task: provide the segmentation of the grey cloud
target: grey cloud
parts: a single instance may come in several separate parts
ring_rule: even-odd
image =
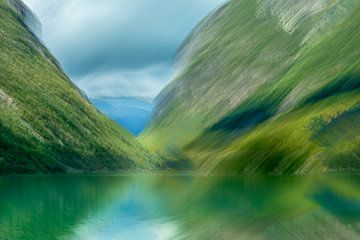
[[[170,72],[170,65],[177,49],[188,34],[197,23],[213,9],[226,0],[102,0],[24,0],[38,14],[43,24],[43,38],[45,42],[62,64],[69,75],[90,96],[95,90],[88,90],[94,86],[104,90],[102,94],[126,94],[118,90],[113,90],[117,87],[133,86],[133,94],[142,95],[157,91],[166,84],[165,74],[155,79],[153,72],[147,70],[155,66],[162,66],[164,72]],[[153,81],[153,90],[142,92],[142,85],[149,84],[147,78]],[[128,72],[134,73],[130,78]],[[106,85],[111,83],[107,91]],[[112,81],[107,80],[112,76]],[[138,70],[140,74],[135,74]],[[149,74],[146,78],[145,73]]]
[[[150,99],[154,98],[163,87],[165,85],[171,74],[171,67],[166,65],[156,65],[154,66],[148,66],[141,69],[116,70],[102,71],[96,72],[75,80],[79,87],[85,91],[90,98],[114,97],[123,96],[128,97],[139,96]]]

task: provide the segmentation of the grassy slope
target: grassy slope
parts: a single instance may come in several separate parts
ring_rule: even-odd
[[[96,110],[71,82],[63,72],[49,52],[27,28],[23,23],[20,15],[4,0],[0,0],[0,131],[0,173],[19,172],[60,172],[78,170],[90,171],[150,168],[154,165],[153,158],[149,152],[142,147],[130,133],[119,127]]]
[[[360,123],[360,93],[360,51],[358,47],[360,40],[359,28],[360,16],[359,12],[360,2],[356,0],[338,1],[327,0],[307,1],[242,1],[232,1],[205,20],[193,33],[183,48],[181,54],[181,69],[176,77],[158,98],[158,112],[152,123],[142,137],[144,142],[155,149],[168,142],[183,150],[195,163],[202,173],[297,173],[345,169],[360,169]]]

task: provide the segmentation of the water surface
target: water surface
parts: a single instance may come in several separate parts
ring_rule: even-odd
[[[360,239],[360,176],[352,174],[332,175],[309,177],[214,177],[134,175],[120,176],[16,176],[0,178],[0,240],[43,240],[47,239],[74,240],[108,240],[197,239],[201,240],[216,239],[334,239]]]

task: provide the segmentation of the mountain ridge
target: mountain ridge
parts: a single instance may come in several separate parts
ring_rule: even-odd
[[[194,31],[184,44],[179,57],[182,64],[171,82],[158,97],[155,116],[150,125],[141,136],[142,141],[152,149],[167,149],[162,145],[175,147],[187,155],[193,161],[200,172],[211,174],[244,174],[264,173],[268,174],[307,173],[346,169],[359,169],[359,159],[356,135],[339,135],[339,131],[359,133],[359,126],[345,124],[349,118],[358,119],[357,110],[359,82],[359,53],[355,45],[359,39],[357,21],[360,17],[357,11],[360,5],[358,0],[337,1],[326,0],[277,1],[273,0],[247,2],[232,0],[206,18]],[[326,138],[339,138],[342,147],[334,145],[327,146],[317,137],[326,133]],[[336,124],[339,130],[326,126]],[[317,130],[323,133],[317,135]],[[344,158],[342,163],[340,155]]]
[[[132,134],[104,116],[94,107],[66,75],[57,61],[24,22],[24,12],[14,7],[6,0],[0,0],[0,114],[0,173],[4,174],[15,173],[60,173],[126,171],[131,170],[133,171],[158,168],[158,156],[145,149],[135,138]],[[20,1],[10,1],[17,3],[23,3]]]
[[[39,19],[33,11],[21,0],[6,0],[18,13],[21,17],[25,25],[35,34],[40,38],[41,38],[42,34],[42,25]]]

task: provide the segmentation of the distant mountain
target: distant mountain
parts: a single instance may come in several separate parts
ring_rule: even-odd
[[[103,113],[136,135],[140,134],[150,120],[153,108],[152,100],[146,100],[138,98],[122,97],[103,97],[105,98],[90,99],[91,102]]]
[[[18,13],[22,20],[25,25],[35,34],[39,37],[43,36],[42,35],[42,25],[37,16],[20,0],[6,0],[15,10]]]
[[[139,143],[131,133],[119,126],[99,112],[81,93],[63,72],[57,61],[33,33],[31,19],[36,26],[36,19],[27,7],[19,0],[0,0],[0,173],[36,173],[114,171],[124,170],[151,169],[156,165],[156,158]]]
[[[203,20],[187,39],[179,53],[178,60],[179,71],[171,82],[156,99],[155,113],[151,123],[141,136],[142,141],[153,149],[176,149],[189,157],[201,173],[215,174],[251,174],[256,173],[277,174],[310,173],[326,171],[360,169],[360,0],[253,0],[232,0]]]

